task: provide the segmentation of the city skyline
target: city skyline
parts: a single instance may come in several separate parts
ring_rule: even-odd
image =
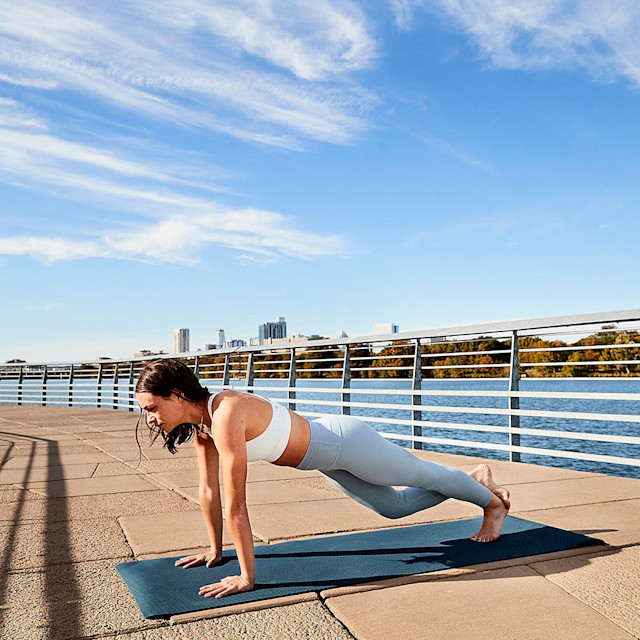
[[[639,163],[640,48],[633,44],[640,22],[640,5],[628,2],[610,6],[585,0],[508,3],[504,0],[338,0],[319,3],[204,0],[179,6],[167,0],[85,4],[63,0],[0,1],[0,280],[5,302],[0,319],[0,360],[64,361],[127,356],[143,347],[166,345],[168,327],[189,327],[193,345],[214,342],[210,321],[249,338],[262,320],[284,313],[290,326],[303,333],[366,335],[372,325],[394,320],[403,330],[628,309],[635,307],[640,193],[636,169]]]

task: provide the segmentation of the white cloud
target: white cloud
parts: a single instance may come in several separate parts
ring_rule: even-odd
[[[213,244],[233,249],[260,259],[276,260],[283,255],[299,258],[311,258],[339,254],[346,248],[343,240],[336,236],[323,236],[294,229],[287,218],[277,213],[255,209],[221,210],[194,215],[177,215],[166,218],[156,223],[118,234],[111,234],[105,237],[105,244],[115,252],[128,256],[137,256],[160,261],[190,263],[198,260],[194,257],[206,244]]]
[[[326,236],[294,229],[287,218],[277,213],[252,209],[239,210],[222,209],[197,215],[179,214],[117,232],[103,232],[98,239],[22,236],[0,238],[0,255],[24,255],[33,257],[47,264],[58,261],[91,258],[112,258],[191,265],[197,264],[204,249],[211,244],[238,251],[242,259],[251,258],[263,264],[277,261],[283,256],[307,259],[339,254],[347,249],[344,240],[337,236]]]
[[[0,73],[0,82],[2,82],[18,86],[36,89],[54,89],[59,85],[53,81],[42,80],[37,78],[32,78],[8,75],[6,74]]]
[[[467,165],[477,169],[489,172],[494,172],[494,166],[488,162],[477,158],[467,151],[461,148],[449,141],[425,131],[415,133],[416,137],[426,144],[434,148],[443,153],[453,157]]]
[[[212,184],[199,184],[181,177],[186,169],[178,156],[173,166],[158,167],[139,159],[106,149],[62,139],[49,133],[34,132],[30,129],[0,128],[0,178],[9,181],[16,176],[63,195],[72,194],[73,198],[90,204],[97,200],[108,207],[110,230],[95,228],[85,232],[85,237],[41,237],[30,235],[0,237],[0,255],[28,255],[46,263],[95,257],[194,264],[210,245],[226,247],[265,262],[273,262],[284,256],[309,258],[340,253],[345,248],[343,239],[335,236],[324,236],[296,229],[292,220],[278,213],[255,209],[224,206],[209,196],[183,192],[185,186],[211,190]],[[15,126],[29,122],[29,111],[16,101],[4,100],[0,102],[0,116]],[[138,223],[130,219],[134,212]],[[139,224],[141,214],[146,222]]]
[[[73,186],[86,191],[96,191],[117,194],[124,188],[112,182],[104,182],[89,175],[88,171],[94,170],[108,172],[122,178],[142,178],[163,183],[191,186],[216,191],[229,191],[223,187],[217,187],[211,182],[199,184],[195,181],[175,175],[175,171],[184,173],[188,168],[176,164],[166,170],[137,161],[128,159],[108,150],[67,140],[45,133],[36,133],[1,127],[6,121],[15,126],[23,122],[35,128],[39,122],[33,119],[27,111],[21,111],[17,102],[9,105],[15,113],[7,115],[3,109],[3,102],[0,98],[0,181],[3,175],[26,177],[48,184]],[[140,190],[126,187],[123,194],[128,197]]]
[[[0,97],[0,127],[10,127],[20,129],[26,128],[29,129],[37,129],[42,130],[47,128],[46,122],[35,115],[31,109],[14,100]]]
[[[483,54],[497,67],[528,70],[557,68],[566,69],[585,69],[596,81],[609,82],[625,78],[640,86],[640,44],[636,36],[640,28],[640,4],[634,0],[620,0],[615,3],[606,3],[598,0],[466,0],[436,0],[435,5],[440,7],[455,23],[471,35]]]
[[[260,57],[277,66],[281,67],[306,80],[324,79],[336,73],[366,68],[376,56],[376,45],[369,33],[366,18],[359,6],[347,0],[336,2],[317,0],[311,3],[306,0],[288,0],[277,2],[259,2],[252,0],[226,1],[176,0],[162,3],[146,0],[137,0],[134,4],[150,18],[173,28],[189,31],[199,28],[234,45],[240,51]]]
[[[93,257],[107,257],[107,252],[99,242],[55,237],[42,237],[14,236],[10,237],[0,238],[0,255],[10,255],[14,256],[29,255],[47,264],[62,260],[72,260]]]
[[[413,23],[416,9],[422,7],[424,4],[424,0],[388,0],[396,19],[396,24],[400,30],[406,31],[410,29]]]
[[[71,89],[105,100],[136,113],[185,126],[206,128],[248,141],[294,149],[300,148],[306,138],[341,144],[352,141],[367,125],[360,114],[377,102],[374,96],[358,87],[347,74],[369,66],[377,52],[363,12],[353,2],[321,0],[311,3],[295,0],[265,3],[257,0],[240,2],[171,0],[132,0],[125,9],[110,5],[108,10],[97,5],[31,0],[28,4],[0,0],[0,79],[22,79],[32,87]]]

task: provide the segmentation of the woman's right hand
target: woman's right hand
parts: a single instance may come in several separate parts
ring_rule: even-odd
[[[186,556],[175,561],[175,566],[183,566],[184,569],[204,564],[206,564],[207,569],[219,562],[222,558],[222,554],[206,553],[201,554],[197,554]]]

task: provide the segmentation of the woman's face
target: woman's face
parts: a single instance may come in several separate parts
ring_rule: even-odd
[[[184,410],[182,399],[174,392],[169,398],[154,395],[148,392],[136,393],[136,399],[142,410],[146,412],[148,425],[162,429],[167,433],[183,422]]]

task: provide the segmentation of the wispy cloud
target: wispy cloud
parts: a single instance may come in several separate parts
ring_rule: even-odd
[[[275,212],[226,206],[211,197],[210,192],[220,188],[209,182],[200,183],[187,178],[189,171],[179,157],[172,163],[154,164],[118,149],[114,150],[64,139],[50,132],[45,121],[34,118],[30,110],[15,100],[0,100],[0,123],[8,125],[0,128],[0,180],[15,183],[20,179],[25,187],[47,189],[52,193],[91,204],[96,201],[108,206],[111,213],[103,226],[80,224],[85,230],[62,236],[17,235],[0,237],[0,255],[28,255],[46,263],[87,258],[109,258],[194,264],[209,246],[227,247],[243,255],[251,255],[261,262],[279,260],[282,256],[315,257],[340,253],[345,250],[345,242],[339,237],[323,236],[297,229],[291,219]],[[136,151],[144,151],[143,145],[137,144]]]
[[[103,232],[96,238],[73,238],[22,236],[0,237],[0,255],[31,256],[47,264],[55,262],[91,258],[114,258],[156,263],[198,264],[203,251],[209,244],[236,250],[243,261],[249,259],[262,264],[276,262],[283,256],[307,259],[339,254],[346,250],[346,243],[338,236],[323,236],[293,228],[289,219],[277,213],[252,209],[242,210],[229,210],[194,215],[183,213],[116,232]]]
[[[34,114],[33,111],[24,105],[12,99],[0,98],[0,127],[9,127],[19,129],[32,129],[43,130],[47,128],[47,124],[45,120]]]
[[[327,79],[334,75],[367,67],[376,54],[376,44],[369,32],[366,16],[358,5],[348,0],[337,2],[318,0],[311,3],[306,0],[292,0],[277,2],[257,2],[253,0],[194,2],[169,2],[159,3],[154,0],[138,0],[133,4],[149,18],[174,30],[188,31],[198,28],[231,44],[240,52],[257,56],[306,80]]]
[[[424,5],[424,0],[388,0],[395,17],[396,24],[400,30],[405,31],[410,29],[413,25],[414,21],[414,17],[416,10]]]
[[[225,135],[253,144],[301,150],[311,141],[351,144],[368,125],[366,115],[378,98],[358,84],[352,73],[370,67],[378,53],[365,12],[355,3],[345,0],[263,2],[259,0],[131,0],[124,4],[86,5],[69,0],[32,0],[25,4],[0,0],[0,87],[18,88],[23,101],[0,97],[0,182],[73,200],[109,211],[101,227],[95,218],[79,220],[75,232],[55,232],[48,236],[20,233],[0,237],[0,255],[28,255],[47,263],[93,257],[194,264],[210,246],[230,248],[242,259],[268,263],[289,255],[297,258],[339,254],[345,250],[344,239],[301,230],[293,219],[271,211],[225,205],[211,195],[212,191],[230,195],[233,191],[204,177],[225,175],[205,157],[197,168],[185,160],[190,154],[173,146],[174,159],[156,157],[143,129],[130,128],[130,138],[107,138],[83,131],[83,103],[91,103],[91,119],[116,108],[143,127],[149,122]],[[56,104],[66,110],[72,95],[77,111],[61,122]],[[46,108],[46,119],[26,102]]]
[[[564,69],[584,69],[597,81],[610,82],[624,77],[640,87],[640,48],[637,37],[640,26],[640,5],[634,0],[621,0],[612,4],[595,0],[539,0],[535,2],[528,0],[435,0],[432,6],[439,7],[454,23],[470,34],[484,56],[497,67],[526,70],[559,68]]]
[[[309,4],[300,0],[276,3],[207,1],[131,0],[126,8],[92,6],[63,1],[54,3],[36,0],[23,4],[0,0],[0,80],[37,89],[70,89],[106,101],[133,112],[183,126],[203,128],[257,143],[297,149],[308,139],[337,143],[351,142],[367,125],[361,113],[377,103],[375,97],[346,77],[350,72],[366,68],[376,57],[376,48],[363,12],[354,3],[324,0]]]
[[[434,135],[426,131],[421,131],[413,133],[419,140],[445,154],[455,158],[465,164],[474,168],[489,172],[493,172],[495,168],[491,163],[474,157],[471,153],[451,142],[443,138]]]

